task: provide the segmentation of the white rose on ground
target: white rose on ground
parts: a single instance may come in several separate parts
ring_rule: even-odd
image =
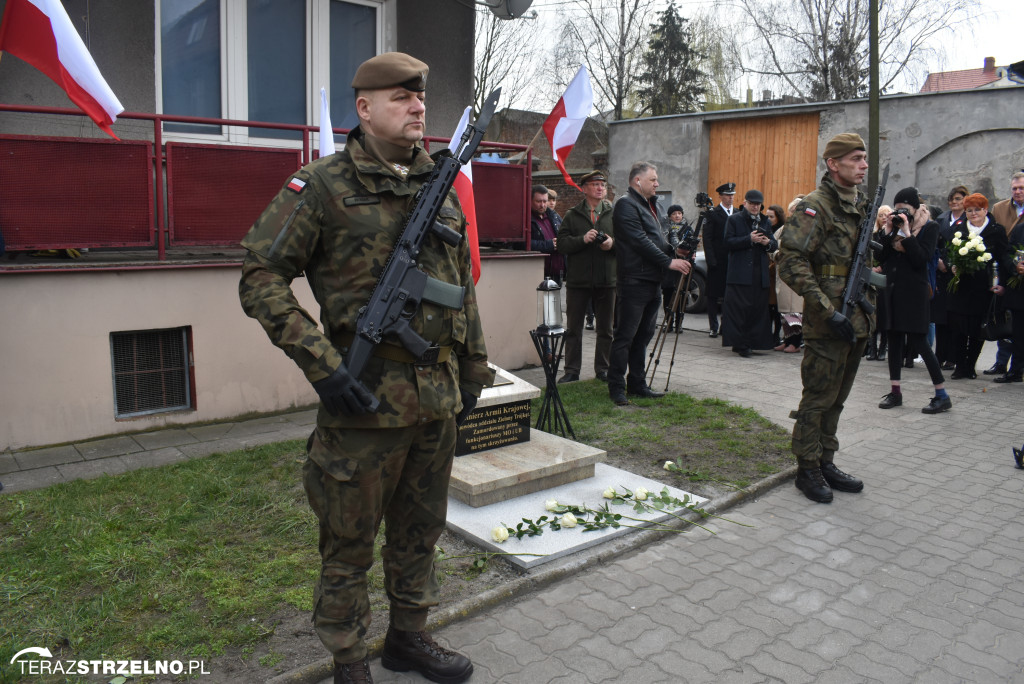
[[[650,492],[643,487],[638,487],[634,493],[634,499],[638,501],[643,501],[648,499],[649,493]]]
[[[502,543],[508,539],[509,537],[508,529],[503,525],[493,528],[492,533],[492,539],[498,543]]]
[[[556,499],[550,499],[545,502],[545,506],[546,510],[550,512],[554,511],[558,508],[559,504]]]
[[[608,487],[603,493],[603,497],[606,499],[614,499],[617,495],[616,491],[614,487]]]
[[[562,516],[561,521],[561,526],[568,528],[572,528],[576,526],[578,522],[576,518],[571,512],[567,512]]]
[[[668,471],[672,470],[674,466],[674,462],[672,461],[666,461],[664,464],[663,468]]]

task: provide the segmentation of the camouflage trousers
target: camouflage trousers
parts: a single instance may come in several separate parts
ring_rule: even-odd
[[[839,418],[852,387],[867,342],[867,338],[859,338],[853,346],[843,340],[827,339],[805,339],[805,347],[801,367],[803,391],[798,410],[790,413],[790,417],[796,419],[792,439],[792,449],[800,467],[813,468],[833,461],[834,454],[839,446],[836,435]]]
[[[364,640],[371,618],[366,576],[373,563],[374,540],[382,520],[385,524],[385,544],[382,548],[385,587],[390,603],[390,624],[403,631],[424,630],[429,607],[437,605],[439,590],[433,566],[435,544],[445,526],[448,489],[457,431],[453,419],[402,428],[381,429],[317,428],[310,438],[304,472],[304,485],[310,505],[319,520],[319,548],[322,560],[321,574],[315,587],[313,622],[319,638],[338,663],[356,662],[367,655]]]

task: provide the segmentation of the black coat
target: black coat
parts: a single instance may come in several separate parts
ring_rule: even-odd
[[[623,285],[635,280],[661,282],[672,261],[672,250],[662,235],[660,221],[657,217],[657,197],[647,200],[631,187],[615,204],[612,217],[616,244],[617,270],[617,285]]]
[[[1023,312],[1019,315],[1024,315],[1024,276],[1017,276],[1015,265],[1011,264],[1000,270],[1000,283],[1006,288],[1002,298],[1002,306],[1016,312]],[[1010,256],[1010,262],[1012,262],[1017,249],[1024,249],[1024,223],[1019,223],[1011,232],[1009,236]],[[1019,281],[1015,287],[1007,284],[1015,275]]]
[[[726,225],[724,239],[728,252],[728,260],[727,285],[755,285],[763,289],[769,287],[769,264],[768,253],[778,250],[778,243],[772,234],[771,221],[763,213],[752,218],[744,209],[733,213]],[[772,240],[767,247],[752,242],[751,237],[755,220]],[[760,283],[753,283],[754,259],[759,261]]]
[[[997,266],[1005,268],[1007,263],[1012,260],[1008,246],[1007,234],[1005,228],[996,222],[989,212],[987,225],[981,233],[981,238],[989,252],[993,254],[993,259],[987,267],[961,277],[957,289],[949,294],[947,301],[947,310],[952,313],[979,317],[985,315],[992,296],[991,289],[994,270]],[[964,226],[963,239],[967,241],[969,233]]]
[[[939,325],[947,323],[947,309],[948,285],[952,275],[947,266],[947,272],[936,270],[936,288],[931,303],[930,311],[931,315],[931,321]],[[946,211],[938,217],[937,222],[939,229],[939,233],[936,247],[943,262],[948,263],[947,253],[949,242],[955,231],[966,232],[966,214],[962,213],[957,221],[951,221],[950,211]]]
[[[724,295],[729,252],[724,241],[725,227],[730,215],[719,205],[709,212],[703,230],[703,240],[705,256],[707,267],[707,296],[716,298],[720,298]],[[733,206],[734,216],[740,208]]]
[[[932,220],[923,226],[918,235],[905,238],[901,242],[904,252],[896,251],[892,236],[882,237],[883,248],[879,258],[886,280],[886,287],[882,294],[885,299],[885,320],[879,320],[879,329],[908,333],[927,334],[930,322],[929,307],[931,292],[928,271],[928,264],[934,254],[939,235],[939,225]]]

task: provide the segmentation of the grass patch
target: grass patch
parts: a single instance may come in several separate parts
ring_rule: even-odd
[[[609,400],[607,385],[594,379],[559,385],[559,392],[578,440],[606,450],[609,465],[706,496],[715,494],[721,486],[743,488],[794,463],[789,447],[790,434],[750,409],[734,405],[719,399],[695,399],[685,394],[671,392],[661,399],[631,399],[631,406],[618,407]],[[676,462],[683,472],[669,473],[662,468],[667,459]],[[533,419],[535,425],[541,399],[532,401]]]
[[[320,570],[316,522],[300,483],[305,441],[298,440],[216,455],[204,459],[0,496],[0,683],[18,681],[8,666],[14,653],[29,646],[48,647],[57,659],[167,659],[171,657],[209,659],[235,647],[245,654],[274,631],[275,614],[312,611],[312,586]],[[371,601],[375,608],[387,605],[379,561],[371,572]],[[437,569],[441,582],[449,581],[448,573],[464,574],[464,566],[444,563]],[[276,653],[262,656],[259,663],[270,666],[281,660]]]

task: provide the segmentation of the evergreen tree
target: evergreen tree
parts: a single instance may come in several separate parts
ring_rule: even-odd
[[[673,1],[669,5],[659,16],[659,22],[651,25],[651,37],[642,60],[643,69],[637,94],[643,112],[655,116],[699,111],[704,95],[705,77],[698,66],[704,57],[693,46],[693,37],[685,19],[679,13]]]

